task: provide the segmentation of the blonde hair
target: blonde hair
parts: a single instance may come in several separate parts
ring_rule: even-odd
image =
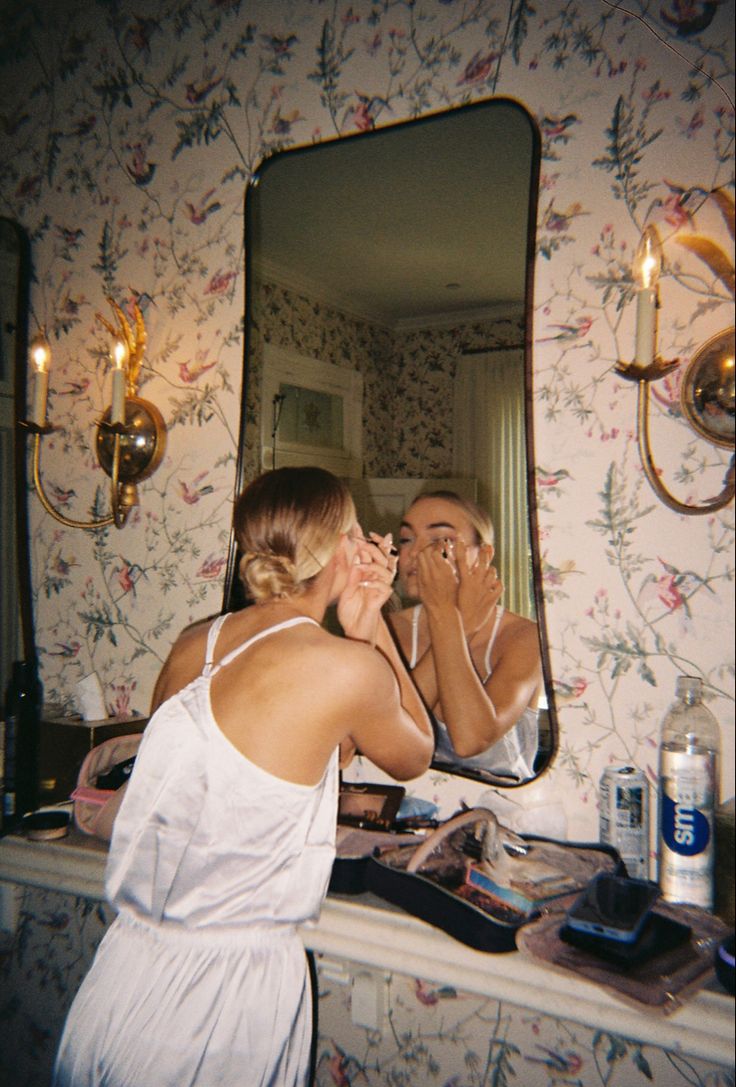
[[[440,499],[452,504],[461,510],[469,520],[475,534],[474,544],[479,545],[485,544],[494,545],[494,527],[490,515],[478,505],[470,500],[462,497],[452,490],[437,490],[429,492],[420,493],[415,499],[411,506],[416,504],[423,499]]]
[[[239,565],[239,573],[247,594],[254,602],[304,593],[335,552],[341,536],[349,531],[355,521],[355,507],[347,487],[332,473],[317,467],[290,467],[268,471],[249,484],[236,501],[234,512],[234,533],[242,555]]]

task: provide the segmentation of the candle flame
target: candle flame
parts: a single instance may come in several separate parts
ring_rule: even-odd
[[[111,353],[112,360],[116,369],[121,370],[125,369],[129,356],[129,350],[126,343],[121,339],[115,341]]]
[[[39,373],[48,372],[51,359],[51,351],[47,339],[43,333],[39,333],[31,342],[29,346],[29,352],[35,371]]]
[[[650,226],[643,233],[634,261],[634,276],[641,289],[647,290],[653,288],[657,283],[661,269],[662,259],[661,244],[655,228]]]

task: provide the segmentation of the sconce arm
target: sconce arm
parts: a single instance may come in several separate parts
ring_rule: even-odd
[[[734,457],[732,456],[722,492],[709,502],[701,505],[693,505],[681,502],[672,495],[661,481],[651,453],[649,433],[649,386],[651,378],[644,375],[638,381],[637,429],[638,445],[642,466],[647,479],[660,500],[671,509],[679,513],[690,515],[714,513],[725,507],[733,500],[736,489],[735,480]]]
[[[53,506],[46,493],[42,483],[40,469],[40,449],[43,432],[35,431],[33,439],[32,472],[34,488],[45,511],[67,528],[79,528],[87,530],[99,530],[114,525],[121,528],[125,522],[127,515],[127,510],[121,508],[118,498],[119,492],[118,476],[120,456],[120,434],[115,434],[115,453],[113,459],[113,470],[111,492],[113,513],[98,520],[85,522],[69,518],[61,513]]]

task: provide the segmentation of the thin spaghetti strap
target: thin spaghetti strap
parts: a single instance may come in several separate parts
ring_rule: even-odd
[[[209,676],[213,670],[214,654],[217,640],[221,629],[229,613],[226,613],[217,617],[211,624],[208,632],[206,648],[206,656],[203,674]]]
[[[504,611],[504,605],[496,605],[496,615],[494,625],[489,640],[486,651],[484,665],[485,666],[486,680],[491,676],[491,655],[500,624]]]
[[[421,604],[417,604],[412,610],[411,627],[411,654],[409,664],[410,671],[416,667],[418,654],[418,646],[419,618],[421,610]]]
[[[291,627],[304,623],[309,623],[316,626],[321,625],[314,620],[306,616],[299,616],[284,621],[259,632],[231,651],[219,662],[211,668],[207,674],[211,677],[227,665],[253,644],[265,637]]]

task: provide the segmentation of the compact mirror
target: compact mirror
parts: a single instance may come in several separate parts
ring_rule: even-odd
[[[246,293],[244,378],[237,489],[266,468],[318,463],[348,480],[364,530],[398,532],[402,515],[418,493],[450,488],[490,511],[496,531],[496,563],[505,588],[505,606],[537,622],[545,678],[535,775],[549,763],[557,734],[544,627],[532,486],[531,365],[528,333],[540,138],[528,112],[511,100],[495,99],[336,141],[276,152],[262,163],[246,193]],[[235,546],[231,543],[225,587],[225,610],[243,605]],[[500,783],[460,761],[442,770]]]

